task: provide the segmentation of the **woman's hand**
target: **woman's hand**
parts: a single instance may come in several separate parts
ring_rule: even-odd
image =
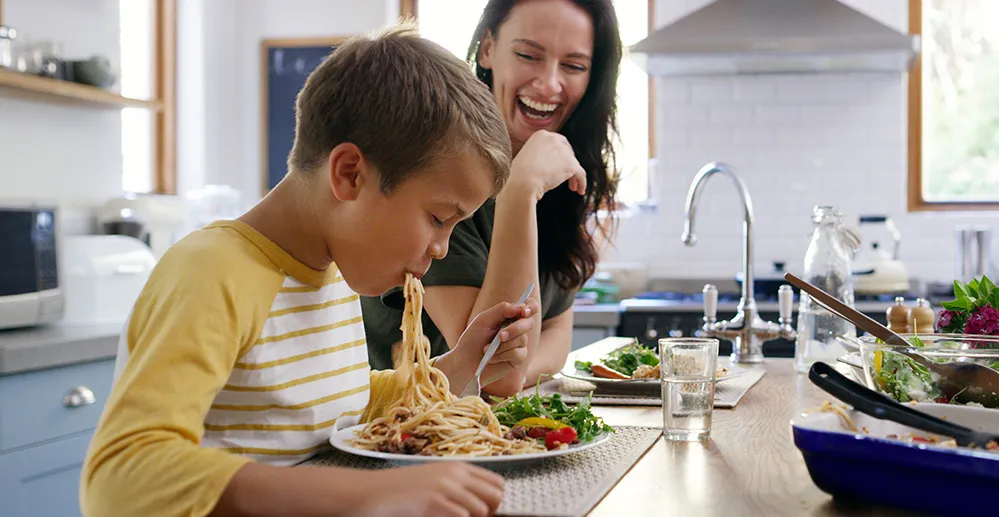
[[[530,137],[513,160],[507,188],[512,190],[527,189],[538,201],[547,192],[567,181],[569,189],[583,196],[586,191],[586,174],[575,157],[572,147],[563,135],[545,130],[539,130]]]

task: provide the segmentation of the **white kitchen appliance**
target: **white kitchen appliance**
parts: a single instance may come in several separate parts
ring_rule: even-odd
[[[106,323],[123,324],[156,263],[156,259],[148,246],[135,238],[119,235],[78,235],[80,236],[64,236],[60,264],[64,279],[65,311],[60,325],[102,324]]]
[[[110,199],[104,204],[98,213],[98,223],[103,233],[125,235],[133,237],[146,243],[156,259],[160,258],[166,250],[190,231],[190,209],[188,200],[175,195],[131,194]]]
[[[920,36],[899,31],[837,0],[714,0],[703,7],[659,28],[629,49],[631,57],[651,75],[706,75],[871,72],[903,72],[909,69],[920,49]]]
[[[865,243],[855,258],[853,268],[854,289],[857,294],[883,294],[904,293],[910,290],[910,282],[906,266],[899,258],[899,250],[901,242],[901,234],[890,218],[884,215],[864,215],[859,220],[865,239]],[[892,247],[883,246],[870,230],[863,229],[881,225],[888,231],[892,242]]]

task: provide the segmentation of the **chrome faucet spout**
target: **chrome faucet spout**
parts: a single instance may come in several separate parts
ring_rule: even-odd
[[[710,162],[702,167],[695,177],[688,191],[685,206],[684,229],[681,240],[688,246],[694,246],[697,240],[694,231],[696,208],[708,178],[716,174],[720,174],[732,180],[738,192],[744,208],[742,274],[741,297],[736,316],[728,321],[715,321],[706,312],[704,330],[707,334],[733,340],[732,360],[736,362],[761,362],[763,358],[762,351],[762,342],[780,337],[793,338],[794,330],[782,320],[790,320],[790,305],[790,297],[782,304],[780,325],[764,321],[758,316],[754,293],[754,282],[752,252],[752,227],[754,219],[752,201],[747,187],[740,177],[735,174],[730,166],[723,162]],[[787,295],[782,293],[782,300]]]
[[[696,245],[696,237],[694,233],[694,223],[696,207],[708,178],[716,174],[721,174],[729,178],[734,183],[744,207],[743,264],[742,297],[743,302],[753,300],[754,277],[752,273],[752,257],[751,234],[754,217],[752,202],[748,189],[743,181],[732,170],[731,166],[723,162],[710,162],[700,169],[689,188],[685,204],[684,232],[682,238],[683,242],[688,246]]]

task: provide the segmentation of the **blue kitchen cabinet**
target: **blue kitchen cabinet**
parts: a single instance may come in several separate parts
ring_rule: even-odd
[[[87,447],[111,388],[114,363],[112,359],[15,374],[0,377],[0,517],[55,516],[80,516],[78,499],[80,474]]]

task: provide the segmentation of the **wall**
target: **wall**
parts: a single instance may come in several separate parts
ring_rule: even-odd
[[[810,229],[811,207],[817,204],[836,204],[852,219],[864,213],[885,213],[893,218],[903,235],[901,256],[914,276],[930,280],[948,280],[954,272],[953,225],[974,222],[995,224],[999,218],[991,213],[906,213],[906,82],[901,74],[825,74],[821,75],[656,79],[656,148],[660,174],[658,212],[624,219],[608,261],[640,261],[647,264],[652,275],[678,277],[730,276],[741,268],[741,211],[735,189],[723,179],[712,179],[699,206],[696,248],[684,247],[681,241],[684,196],[696,171],[707,162],[721,159],[731,164],[748,185],[753,198],[756,220],[754,229],[756,268],[760,273],[772,260],[786,260],[791,268],[800,268]],[[194,63],[196,75],[180,74],[180,150],[182,190],[205,183],[226,183],[244,191],[251,202],[260,195],[259,44],[262,39],[342,35],[376,29],[396,19],[399,1],[354,2],[349,0],[221,0],[210,2],[182,0],[182,4],[208,5],[195,17],[202,41],[200,57],[182,51],[183,62]],[[907,0],[845,0],[848,4],[902,31],[907,27]],[[661,26],[707,3],[709,0],[657,0],[656,25]],[[185,120],[185,101],[197,107]],[[198,41],[182,27],[183,40]],[[181,11],[181,23],[192,15]]]
[[[62,228],[75,234],[90,230],[89,208],[98,205],[108,197],[121,194],[121,124],[119,111],[47,104],[0,96],[0,155],[3,159],[1,198],[39,198],[59,202],[63,209]],[[85,3],[74,0],[4,0],[3,5],[3,23],[17,28],[22,36],[36,42],[47,40],[61,42],[64,54],[72,58],[83,58],[97,53],[117,59],[119,53],[118,0],[91,0]]]
[[[637,215],[622,222],[615,250],[607,256],[607,261],[639,261],[647,263],[653,276],[687,277],[728,276],[741,270],[742,209],[735,188],[724,178],[711,178],[698,207],[696,222],[697,245],[693,248],[682,245],[684,199],[692,179],[702,165],[717,160],[728,162],[748,185],[755,210],[755,271],[765,271],[772,260],[786,260],[790,267],[800,270],[811,227],[811,208],[817,204],[836,204],[853,222],[860,214],[887,214],[897,223],[903,239],[900,255],[913,277],[947,281],[954,276],[954,225],[975,222],[996,225],[999,219],[994,213],[906,213],[907,138],[906,83],[902,74],[856,74],[656,79],[656,147],[661,175],[658,213]],[[907,0],[852,0],[844,2],[900,30],[907,30]],[[707,0],[657,0],[656,25],[661,26],[705,4]]]
[[[377,0],[361,2],[354,0],[215,0],[210,2],[182,0],[180,16],[181,34],[196,30],[203,45],[188,45],[179,51],[183,61],[190,59],[179,74],[183,81],[178,92],[180,147],[179,159],[186,169],[181,172],[182,192],[206,184],[226,184],[242,191],[248,202],[256,201],[261,194],[260,126],[260,46],[263,39],[273,39],[344,36],[378,29],[396,19],[399,13],[399,0]]]

